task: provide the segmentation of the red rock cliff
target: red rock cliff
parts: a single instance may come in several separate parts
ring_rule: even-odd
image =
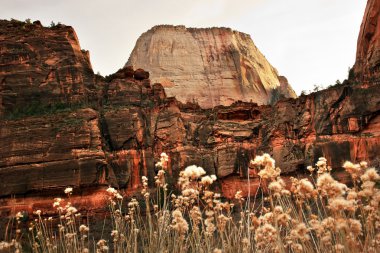
[[[94,76],[91,65],[88,52],[81,49],[75,32],[72,27],[63,25],[57,25],[51,28],[43,27],[38,21],[32,24],[18,21],[12,21],[0,20],[0,50],[1,54],[0,67],[0,116],[4,114],[21,110],[26,107],[31,108],[40,109],[51,104],[62,103],[80,103],[85,102],[96,97],[96,92]]]
[[[141,175],[147,175],[153,182],[155,162],[163,150],[170,155],[169,172],[173,182],[181,169],[188,165],[196,164],[205,168],[209,174],[217,174],[219,185],[227,197],[243,186],[250,158],[263,152],[271,153],[285,174],[302,173],[307,165],[313,164],[321,155],[325,156],[333,167],[340,167],[345,160],[357,161],[366,160],[378,166],[380,151],[380,86],[371,80],[338,86],[295,99],[281,100],[272,106],[245,102],[236,102],[229,106],[220,106],[210,109],[203,109],[195,104],[178,102],[176,98],[166,96],[163,86],[149,80],[149,73],[141,69],[135,70],[127,66],[107,78],[94,77],[89,61],[76,46],[77,42],[72,29],[64,26],[48,29],[36,25],[30,26],[26,33],[24,26],[3,20],[1,30],[10,29],[2,43],[1,51],[7,56],[1,69],[3,84],[1,94],[3,109],[3,116],[0,121],[0,216],[8,215],[15,206],[19,209],[31,209],[45,202],[41,197],[54,195],[67,186],[73,186],[84,208],[91,209],[102,203],[99,190],[109,185],[121,188],[127,193],[134,192],[140,185]],[[61,105],[52,112],[29,110],[32,105],[17,98],[29,98],[31,93],[43,106],[57,104]],[[20,45],[19,40],[28,42],[30,33],[34,41],[41,42],[48,36],[49,42],[62,41],[62,48],[58,43],[34,52],[33,48],[40,48],[38,43],[32,47]],[[46,84],[41,85],[44,75],[56,66],[58,72]],[[97,102],[90,109],[88,103],[61,103],[68,101],[90,101],[94,95]],[[56,87],[72,87],[71,92],[54,93]],[[27,80],[38,80],[34,82],[24,84]],[[51,65],[47,64],[51,59],[55,59]],[[11,199],[12,194],[17,196],[16,200]]]
[[[365,12],[361,26],[360,32],[357,44],[356,62],[353,68],[353,71],[356,78],[362,81],[370,80],[379,82],[380,78],[380,0],[368,0]]]
[[[250,159],[263,152],[271,153],[285,173],[297,172],[314,163],[318,157],[325,155],[334,168],[340,167],[345,160],[357,161],[366,160],[374,164],[379,155],[380,141],[380,101],[378,85],[353,86],[345,85],[332,88],[295,99],[281,100],[273,106],[259,106],[253,103],[239,102],[227,107],[221,106],[210,109],[203,109],[191,104],[182,104],[174,98],[167,98],[162,86],[158,84],[151,85],[149,79],[138,80],[127,75],[133,70],[124,68],[108,82],[104,81],[103,106],[96,109],[81,109],[41,116],[32,116],[0,122],[0,141],[5,144],[0,147],[0,176],[5,179],[0,188],[0,195],[20,194],[63,188],[68,185],[84,188],[111,184],[129,190],[139,188],[141,175],[146,175],[153,180],[154,174],[154,164],[161,152],[166,151],[170,157],[169,168],[174,178],[186,165],[197,164],[204,167],[208,173],[217,175],[219,179],[226,180],[230,177],[245,177]]]

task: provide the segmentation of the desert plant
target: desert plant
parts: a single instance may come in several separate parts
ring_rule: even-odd
[[[211,186],[217,179],[215,175],[206,175],[204,168],[192,165],[180,172],[177,185],[178,194],[168,193],[167,174],[168,156],[163,153],[160,160],[156,165],[158,169],[154,189],[148,187],[148,179],[143,175],[142,180],[141,194],[144,204],[144,209],[135,197],[125,202],[125,197],[117,190],[111,187],[107,188],[109,210],[112,223],[111,242],[101,238],[95,245],[97,252],[108,252],[110,248],[115,252],[282,252],[377,252],[380,246],[380,213],[379,209],[380,197],[379,183],[380,177],[376,169],[368,167],[367,163],[363,162],[356,164],[349,162],[344,163],[343,167],[352,179],[352,187],[335,180],[325,158],[320,158],[314,167],[308,166],[309,178],[291,178],[287,180],[281,176],[281,170],[275,166],[275,161],[267,154],[257,157],[251,162],[251,166],[259,170],[258,176],[264,196],[254,193],[255,199],[239,190],[231,201],[224,200],[220,194],[211,190]],[[90,248],[87,239],[89,230],[87,225],[78,226],[75,210],[68,201],[65,206],[62,199],[56,199],[53,205],[60,215],[59,234],[54,234],[48,219],[44,219],[39,211],[34,212],[37,217],[31,225],[30,238],[33,252],[85,252]],[[72,191],[69,187],[66,191],[69,198]],[[17,238],[12,242],[17,243]]]

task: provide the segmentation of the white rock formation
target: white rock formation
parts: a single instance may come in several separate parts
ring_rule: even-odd
[[[131,65],[137,68],[142,68],[150,72],[151,81],[162,83],[168,96],[175,96],[180,102],[198,102],[204,109],[220,105],[228,105],[238,100],[255,102],[259,104],[268,104],[277,100],[280,95],[287,97],[296,97],[295,93],[287,82],[285,78],[279,77],[276,69],[271,66],[264,56],[257,48],[249,35],[226,28],[188,28],[181,26],[160,25],[154,27],[141,35],[136,44],[126,65]]]

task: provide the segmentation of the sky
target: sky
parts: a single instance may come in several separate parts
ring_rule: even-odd
[[[89,1],[79,0],[1,0],[0,19],[39,20],[47,27],[52,21],[74,26],[82,48],[90,51],[91,60],[94,71],[106,75],[114,73],[126,63],[138,37],[153,26],[161,24],[184,25],[190,27],[227,27],[250,34],[255,44],[273,66],[278,70],[279,74],[287,77],[290,84],[299,95],[302,90],[312,90],[315,85],[326,87],[338,79],[342,81],[347,77],[349,68],[355,61],[357,39],[367,0],[177,0],[93,0]]]

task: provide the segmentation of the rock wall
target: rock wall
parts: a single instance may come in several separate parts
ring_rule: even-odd
[[[0,50],[1,54],[0,63],[0,117],[6,112],[8,113],[17,112],[26,108],[38,110],[59,103],[86,103],[97,97],[96,91],[95,78],[91,65],[88,51],[81,50],[78,39],[74,30],[71,26],[57,25],[51,28],[43,27],[38,21],[33,23],[28,23],[17,21],[0,20]]]
[[[149,71],[153,82],[158,82],[163,85],[168,96],[175,96],[180,102],[196,102],[205,109],[220,105],[229,105],[236,101],[251,101],[261,104],[267,104],[275,102],[281,97],[297,97],[285,78],[278,76],[277,70],[271,66],[264,56],[257,48],[249,35],[226,28],[212,28],[202,29],[179,26],[162,25],[154,27],[141,35],[136,44],[126,65],[130,65],[143,68]]]
[[[180,170],[189,165],[196,164],[203,167],[210,174],[216,174],[222,182],[228,182],[229,178],[245,178],[250,160],[257,154],[268,152],[274,157],[284,173],[302,173],[307,165],[313,164],[321,156],[325,156],[334,168],[339,168],[345,160],[357,161],[366,160],[373,164],[377,163],[380,155],[380,101],[378,85],[342,85],[295,99],[281,100],[273,106],[259,106],[255,103],[237,102],[228,107],[220,106],[210,109],[203,109],[195,104],[183,104],[174,98],[167,97],[161,84],[151,84],[149,79],[140,80],[120,74],[134,71],[129,68],[120,71],[118,75],[107,82],[103,80],[103,106],[95,109],[85,108],[50,115],[25,117],[20,119],[0,121],[0,142],[5,144],[0,147],[0,177],[4,179],[0,187],[0,195],[25,194],[55,189],[62,189],[68,185],[80,188],[111,185],[130,191],[139,188],[141,175],[146,175],[153,181],[155,174],[154,164],[158,159],[161,152],[167,152],[170,158],[169,165],[169,173],[174,181]]]
[[[78,188],[82,187],[95,186],[99,184],[112,184],[116,182],[112,171],[107,169],[106,155],[102,147],[102,137],[100,129],[98,113],[92,109],[86,108],[72,112],[42,117],[32,117],[16,120],[0,122],[0,138],[2,144],[0,148],[1,157],[0,164],[0,173],[3,181],[0,185],[0,195],[9,195],[38,191],[40,192],[47,189],[61,189],[71,185]]]
[[[356,79],[360,81],[368,81],[380,83],[380,16],[380,0],[368,0],[367,5],[361,26],[357,46],[356,62],[353,68],[353,73]]]

